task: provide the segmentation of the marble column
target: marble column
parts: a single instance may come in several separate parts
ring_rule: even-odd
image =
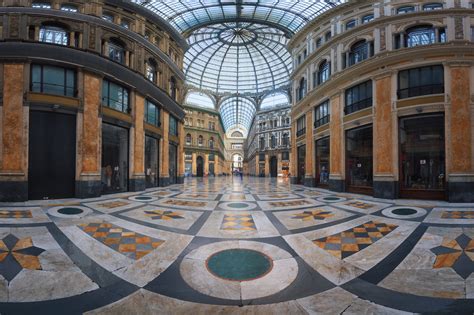
[[[132,93],[135,95],[135,99],[132,110],[133,116],[133,126],[130,131],[132,139],[131,144],[131,159],[130,164],[132,168],[131,171],[131,175],[129,181],[129,191],[140,191],[145,190],[145,186],[144,157],[145,136],[144,131],[144,107],[145,101],[144,97],[136,93]]]
[[[265,153],[265,165],[264,169],[265,173],[265,177],[270,177],[270,171],[269,154],[267,153]]]
[[[160,151],[161,155],[160,164],[161,169],[160,172],[160,186],[167,186],[170,184],[169,179],[169,113],[165,111],[162,111],[162,125],[161,123],[162,128],[163,136],[160,141]]]
[[[77,135],[78,147],[78,164],[76,184],[76,197],[83,198],[88,198],[100,196],[101,192],[101,163],[102,155],[101,143],[102,121],[99,116],[101,99],[101,78],[93,73],[84,72],[83,76],[84,88],[84,94],[83,111],[78,113],[77,121],[78,121]]]
[[[197,156],[195,152],[193,152],[192,155],[192,176],[196,176],[197,174]]]
[[[207,154],[203,154],[204,160],[204,176],[209,175],[209,154],[205,153]]]
[[[214,170],[215,176],[221,175],[220,174],[220,170],[219,159],[219,155],[217,154],[215,154]]]
[[[472,65],[467,63],[456,63],[448,64],[447,71],[450,71],[450,95],[451,101],[446,110],[446,130],[447,140],[446,142],[448,183],[448,199],[452,202],[474,202],[474,136],[473,132],[474,110],[474,101],[471,97]]]
[[[342,109],[341,92],[339,92],[330,97],[330,113],[331,117],[330,126],[330,165],[329,186],[330,190],[341,192],[345,190],[345,186],[344,181],[345,177],[344,170],[345,170],[344,163],[345,159],[344,140],[344,133],[342,119],[343,110]]]
[[[377,76],[374,80],[375,90],[373,124],[373,159],[374,167],[373,182],[374,196],[380,198],[393,199],[398,197],[398,180],[397,153],[398,140],[397,137],[397,116],[395,111],[392,111],[392,73],[388,72]]]
[[[313,114],[310,110],[306,114],[306,128],[305,143],[306,147],[305,162],[305,177],[304,184],[305,186],[314,187],[315,185],[315,175],[313,174],[314,170],[314,152],[313,129]]]
[[[0,201],[22,201],[27,200],[28,196],[28,121],[29,109],[23,103],[25,69],[23,64],[7,63],[3,65],[3,103],[0,104]]]
[[[296,120],[292,119],[295,117],[292,117],[291,125],[290,138],[291,149],[290,152],[290,183],[295,184],[297,183],[297,156],[296,135]]]
[[[177,183],[184,183],[185,167],[184,145],[185,141],[185,136],[184,125],[182,121],[178,122],[178,136],[179,140],[178,149],[178,158],[177,156],[178,162],[178,174]]]

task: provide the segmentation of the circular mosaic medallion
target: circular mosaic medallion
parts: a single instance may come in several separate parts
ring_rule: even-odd
[[[150,196],[144,195],[141,195],[137,196],[133,196],[128,198],[129,200],[143,202],[155,201],[159,199],[158,198]]]
[[[427,211],[425,209],[416,207],[400,206],[396,206],[394,207],[390,207],[383,210],[382,213],[384,216],[400,219],[407,219],[420,217],[426,215]]]
[[[80,214],[84,212],[82,209],[73,207],[64,207],[66,208],[61,208],[57,210],[58,213],[66,215],[76,215]]]
[[[346,198],[334,196],[325,196],[315,199],[322,202],[331,203],[345,201],[346,199]]]
[[[256,204],[248,202],[242,202],[224,202],[219,204],[219,206],[221,209],[233,211],[231,210],[251,210],[256,208],[257,206]]]
[[[63,218],[81,218],[93,212],[92,211],[92,210],[86,207],[82,206],[57,206],[49,209],[48,210],[48,214],[56,217]]]
[[[244,281],[253,280],[262,277],[271,271],[273,264],[270,258],[264,254],[250,249],[230,249],[215,253],[208,258],[206,262],[206,266],[211,273],[216,276],[227,280],[238,281]]]

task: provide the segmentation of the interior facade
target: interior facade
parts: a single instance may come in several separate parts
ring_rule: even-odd
[[[255,0],[0,0],[0,314],[351,314],[474,314],[474,0],[313,0],[307,1]]]

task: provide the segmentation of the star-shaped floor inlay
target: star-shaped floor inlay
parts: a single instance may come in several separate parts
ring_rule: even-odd
[[[44,249],[34,246],[30,237],[19,239],[16,236],[9,234],[0,241],[0,274],[8,281],[14,279],[19,272],[24,269],[37,270],[42,270],[38,255],[45,251]]]
[[[146,216],[150,217],[153,220],[169,220],[180,219],[184,219],[184,216],[181,215],[181,213],[172,211],[160,210],[153,210],[151,211],[145,211]]]
[[[304,211],[300,213],[296,213],[292,218],[293,219],[300,219],[304,221],[317,220],[323,220],[329,217],[332,217],[333,215],[330,211],[318,210],[313,210],[311,211]]]
[[[431,249],[432,252],[436,255],[436,259],[432,268],[451,268],[465,280],[474,270],[474,240],[465,234],[462,234],[454,240],[450,239],[444,239],[441,245]]]

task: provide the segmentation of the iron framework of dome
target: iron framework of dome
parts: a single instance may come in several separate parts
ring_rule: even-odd
[[[188,87],[219,96],[240,95],[256,97],[278,90],[284,90],[288,88],[292,64],[291,57],[285,45],[291,37],[313,18],[346,0],[304,0],[297,1],[283,0],[238,0],[234,1],[214,0],[197,0],[193,1],[177,0],[134,0],[166,20],[187,38],[189,48],[185,55],[184,68]],[[232,124],[225,123],[226,128],[237,124],[248,130],[252,117],[248,122],[247,115],[232,115]],[[238,113],[240,104],[243,109],[248,105],[244,98],[236,97],[232,103],[237,107],[233,112]],[[224,103],[218,105],[221,113],[225,115],[221,108]],[[256,108],[255,101],[252,105]]]

